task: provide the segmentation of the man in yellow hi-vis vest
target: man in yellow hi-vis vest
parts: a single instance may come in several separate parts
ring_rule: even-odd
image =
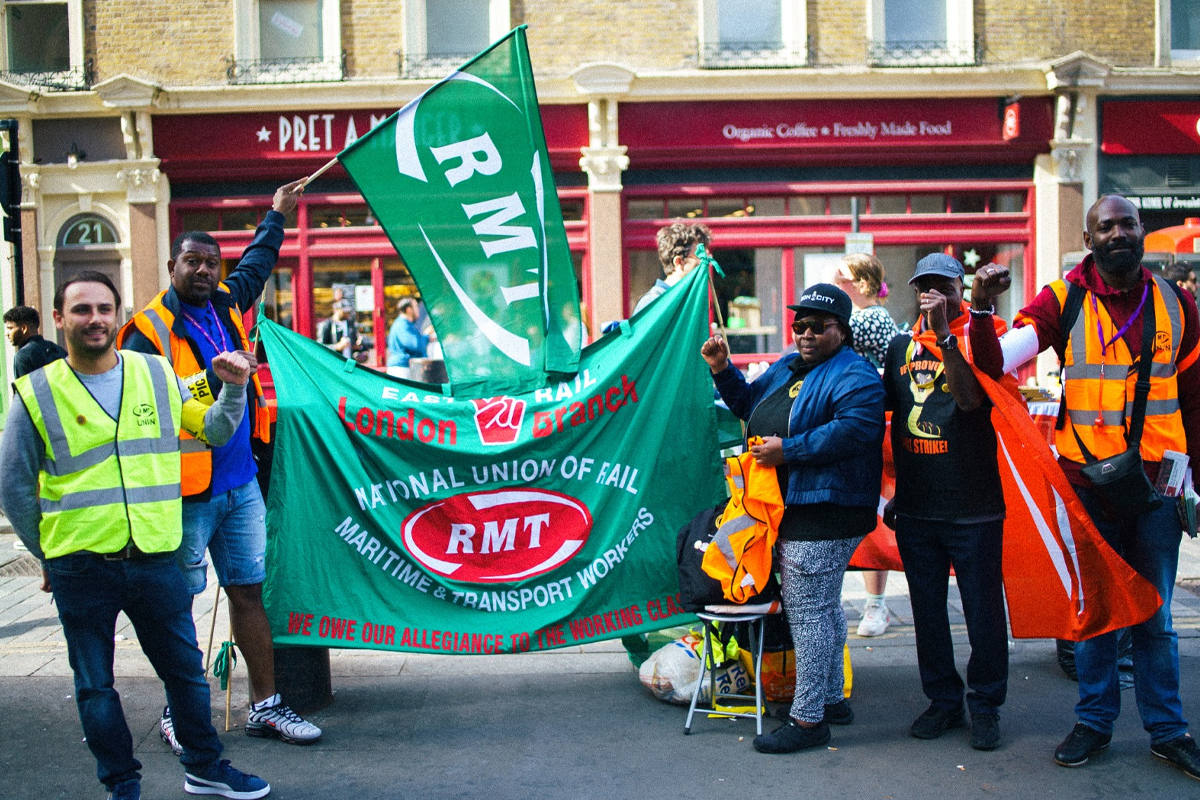
[[[267,796],[271,787],[260,778],[240,772],[221,759],[222,745],[210,720],[210,696],[191,612],[191,597],[174,557],[182,538],[179,435],[182,427],[201,440],[217,444],[229,439],[243,417],[251,363],[236,353],[223,354],[211,364],[225,385],[212,407],[196,401],[163,357],[117,352],[114,346],[120,297],[110,280],[101,273],[83,272],[64,283],[54,297],[54,321],[65,334],[68,357],[20,378],[0,447],[0,503],[19,537],[43,563],[43,590],[54,593],[75,676],[76,700],[87,743],[97,760],[97,775],[115,799],[139,798],[141,768],[113,681],[113,644],[117,615],[123,610],[133,624],[141,647],[162,680],[175,715],[187,793],[251,799]]]

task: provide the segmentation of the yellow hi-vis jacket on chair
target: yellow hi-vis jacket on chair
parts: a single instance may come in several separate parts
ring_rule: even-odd
[[[18,379],[15,386],[45,447],[44,463],[39,476],[40,544],[46,559],[81,551],[115,553],[132,540],[143,553],[171,552],[178,548],[182,535],[182,511],[179,439],[183,403],[176,378],[165,358],[126,351],[122,356],[123,386],[118,420],[112,419],[89,393],[64,358]]]
[[[733,603],[742,604],[761,593],[766,587],[771,576],[773,565],[772,552],[784,510],[775,467],[760,467],[748,449],[741,456],[725,459],[730,471],[727,479],[731,493],[731,498],[719,521],[717,531],[702,560],[702,569],[711,577],[720,581],[724,596]],[[755,436],[749,444],[759,444],[762,440]]]

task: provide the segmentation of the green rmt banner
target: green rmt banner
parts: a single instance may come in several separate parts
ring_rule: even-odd
[[[278,393],[279,422],[267,513],[269,570],[263,594],[276,643],[467,654],[508,653],[568,646],[666,627],[687,618],[677,602],[676,532],[697,513],[724,498],[711,376],[698,351],[707,335],[708,271],[698,269],[615,332],[584,349],[578,374],[528,392],[467,399],[440,393],[440,388],[401,381],[345,361],[327,348],[269,322],[262,331]]]
[[[576,373],[581,345],[578,291],[541,123],[524,30],[521,26],[421,95],[338,155],[413,276],[438,334],[454,396],[501,391],[518,391],[544,385],[550,376]]]

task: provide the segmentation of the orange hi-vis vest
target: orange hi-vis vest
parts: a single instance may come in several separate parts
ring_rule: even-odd
[[[1056,432],[1055,444],[1060,455],[1079,464],[1087,462],[1076,441],[1076,435],[1096,458],[1103,459],[1127,450],[1125,435],[1132,409],[1137,379],[1136,364],[1124,340],[1120,339],[1103,348],[1098,330],[1108,339],[1115,335],[1117,328],[1104,305],[1098,301],[1093,309],[1092,298],[1088,292],[1069,336],[1062,373],[1066,410],[1065,426]],[[1160,463],[1165,449],[1184,450],[1186,438],[1178,399],[1177,362],[1183,323],[1183,309],[1173,289],[1161,277],[1153,276],[1151,292],[1146,302],[1154,302],[1155,326],[1154,349],[1144,427],[1140,448],[1143,460]],[[1059,299],[1060,311],[1066,302],[1067,288],[1065,281],[1060,280],[1049,285]]]
[[[216,401],[208,382],[207,372],[195,343],[176,329],[177,316],[162,302],[168,291],[162,291],[147,306],[124,325],[118,335],[118,346],[123,346],[134,330],[145,336],[170,363],[174,371],[190,389],[195,399],[209,405]],[[182,464],[182,496],[187,497],[203,494],[210,488],[212,480],[212,452],[209,446],[182,430],[180,444]],[[251,420],[251,435],[267,443],[270,439],[270,416],[261,382],[257,373],[251,375],[254,392]],[[252,350],[243,322],[241,309],[233,305],[228,316],[238,336],[241,349]],[[228,292],[228,288],[221,282],[219,291]]]
[[[721,583],[724,596],[733,603],[743,604],[764,591],[772,574],[772,555],[784,509],[775,468],[759,466],[748,449],[739,456],[726,459],[729,470],[727,478],[731,493],[731,498],[719,521],[717,532],[706,550],[701,566],[704,572]],[[758,437],[753,437],[748,444],[757,444],[763,441]]]

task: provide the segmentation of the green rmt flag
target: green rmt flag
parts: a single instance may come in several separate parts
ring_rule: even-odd
[[[338,155],[411,272],[428,309],[440,341],[453,393],[458,396],[529,390],[578,370],[581,332],[577,286],[541,124],[523,25],[418,97]]]

